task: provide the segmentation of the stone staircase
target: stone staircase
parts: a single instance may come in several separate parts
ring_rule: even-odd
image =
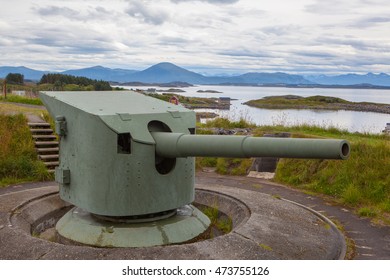
[[[55,167],[59,165],[59,143],[51,128],[49,123],[43,122],[29,122],[28,125],[30,129],[33,138],[35,142],[35,146],[38,154],[39,159],[42,160],[47,167],[49,171],[53,173],[55,169]]]

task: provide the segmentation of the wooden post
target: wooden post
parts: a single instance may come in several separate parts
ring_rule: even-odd
[[[3,85],[4,99],[8,98],[7,97],[7,84],[6,80],[4,80]]]

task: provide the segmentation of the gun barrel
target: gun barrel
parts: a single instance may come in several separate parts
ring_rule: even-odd
[[[234,136],[202,135],[190,135],[181,133],[151,132],[152,136],[155,140],[156,144],[156,152],[158,156],[170,158],[200,156],[211,157],[225,157],[238,158],[261,157],[295,158],[318,159],[345,159],[349,158],[350,148],[349,144],[346,140],[326,139],[274,138],[268,137]]]

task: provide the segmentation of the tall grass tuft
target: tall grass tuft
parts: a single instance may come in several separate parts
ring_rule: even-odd
[[[10,116],[6,115],[0,115],[0,186],[4,186],[10,184],[25,181],[38,181],[50,179],[51,177],[43,163],[37,159],[37,155],[35,150],[33,141],[27,125],[27,118],[22,114]]]

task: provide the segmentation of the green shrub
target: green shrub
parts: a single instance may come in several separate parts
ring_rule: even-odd
[[[38,160],[31,135],[27,125],[27,120],[24,115],[21,114],[12,116],[0,115],[0,186],[4,186],[10,184],[25,181],[39,181],[51,179],[53,177],[48,172],[44,164]]]

